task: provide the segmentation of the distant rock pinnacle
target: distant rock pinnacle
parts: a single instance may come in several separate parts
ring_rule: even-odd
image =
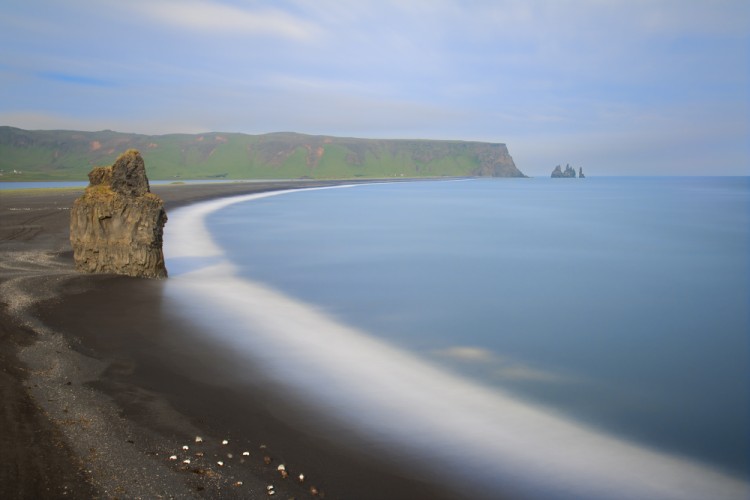
[[[560,165],[556,166],[551,175],[552,178],[575,178],[576,174],[575,169],[568,164],[563,172]]]

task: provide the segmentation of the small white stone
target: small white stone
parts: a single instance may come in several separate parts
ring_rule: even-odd
[[[277,468],[278,471],[282,471],[286,470],[286,468],[284,464],[280,464]]]
[[[249,451],[244,451],[243,454],[243,456],[248,456],[250,455]]]
[[[190,459],[187,459],[183,460],[183,463],[186,464],[190,464],[191,462],[191,460]]]
[[[175,455],[171,455],[169,458],[169,460],[177,460],[178,457]]]
[[[222,461],[217,461],[217,465],[222,466],[224,466],[224,462]]]
[[[230,442],[229,441],[225,439],[225,440],[222,441],[222,445],[226,445]]]
[[[304,482],[305,477],[303,473],[299,474],[298,479],[300,483],[303,482]]]
[[[266,487],[268,491],[270,491],[274,489],[274,486],[273,485],[269,485]]]
[[[199,443],[203,442],[203,438],[200,436],[196,436],[195,438],[195,442],[198,443]]]
[[[228,459],[232,459],[233,458],[233,454],[232,453],[228,453],[227,456]]]
[[[183,444],[182,449],[186,451],[189,450],[189,446],[188,445],[184,445]]]

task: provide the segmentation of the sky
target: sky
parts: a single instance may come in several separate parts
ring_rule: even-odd
[[[219,132],[264,133],[282,131],[351,137],[473,140],[506,143],[518,167],[528,175],[548,175],[556,164],[580,166],[590,175],[750,175],[750,3],[745,0],[244,0],[4,0],[0,24],[0,124],[27,129],[111,130],[149,134]]]

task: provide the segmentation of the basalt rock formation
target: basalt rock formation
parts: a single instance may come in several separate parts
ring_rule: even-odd
[[[576,174],[575,169],[568,164],[563,172],[560,165],[556,166],[551,175],[552,178],[575,178]]]
[[[144,160],[139,152],[131,149],[120,156],[111,167],[96,167],[88,174],[90,183],[82,196],[76,199],[71,210],[70,239],[73,248],[76,268],[81,271],[93,273],[111,273],[138,277],[161,278],[167,277],[162,247],[164,225],[167,219],[162,200],[151,192],[146,174]]]

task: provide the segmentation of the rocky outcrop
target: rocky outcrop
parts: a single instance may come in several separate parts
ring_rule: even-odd
[[[118,158],[111,167],[96,167],[89,174],[90,183],[82,196],[76,199],[71,210],[70,239],[73,249],[76,268],[81,271],[93,273],[109,273],[140,277],[161,278],[168,277],[162,249],[163,227],[167,220],[162,199],[151,193],[143,159],[137,150],[129,150]]]
[[[556,166],[551,175],[552,178],[575,178],[576,174],[575,169],[568,164],[563,172],[560,165]]]
[[[582,170],[582,167],[579,167],[579,176],[577,177],[581,178],[585,178],[585,176]]]

